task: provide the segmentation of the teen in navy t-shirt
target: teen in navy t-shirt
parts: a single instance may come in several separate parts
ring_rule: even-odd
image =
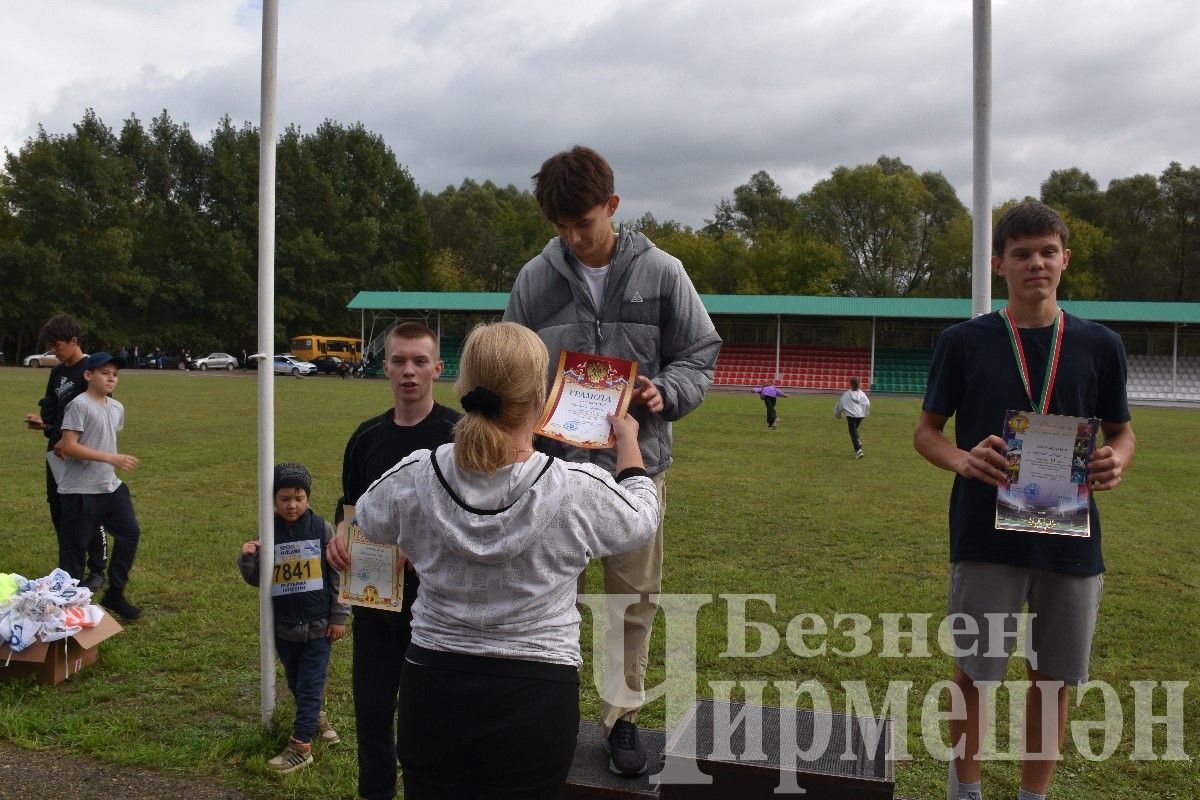
[[[1125,392],[1125,356],[1119,337],[1104,327],[1063,313],[1057,303],[1057,288],[1070,259],[1067,226],[1054,210],[1033,200],[1009,209],[995,225],[992,267],[1008,284],[1007,308],[949,328],[938,341],[921,417],[914,432],[914,447],[932,464],[955,473],[950,505],[949,613],[972,622],[973,633],[954,637],[956,647],[950,735],[957,751],[949,769],[949,798],[980,800],[982,787],[980,765],[987,708],[978,684],[1004,680],[1010,649],[992,650],[993,633],[1008,631],[1005,619],[1028,612],[1026,670],[1032,687],[1026,692],[1020,800],[1043,800],[1056,765],[1053,743],[1047,756],[1038,744],[1062,741],[1067,717],[1067,685],[1087,682],[1091,646],[1103,584],[1100,527],[1094,501],[1090,501],[1091,536],[1085,537],[1000,531],[995,528],[996,487],[1006,479],[1007,446],[1001,434],[1007,409],[1099,419],[1104,442],[1091,455],[1086,479],[1093,492],[1115,489],[1133,457],[1135,444]],[[944,433],[949,418],[955,418],[954,443]]]
[[[1006,409],[1031,410],[1000,312],[995,312],[948,328],[936,345],[923,411],[955,419],[955,445],[966,452],[991,435],[1001,436]],[[1081,575],[1103,573],[1100,522],[1093,495],[1090,506],[1092,537],[1054,536],[995,529],[996,487],[956,475],[950,501],[951,561],[980,561]],[[1127,403],[1125,352],[1119,336],[1104,326],[1064,314],[1061,354],[1048,413],[1081,417],[1095,417],[1107,423],[1125,423],[1131,419]],[[1036,396],[1041,394],[1051,342],[1052,326],[1019,330]]]

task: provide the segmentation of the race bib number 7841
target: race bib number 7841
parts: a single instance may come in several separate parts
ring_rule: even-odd
[[[277,543],[274,549],[271,596],[279,596],[321,589],[324,585],[321,560],[321,540],[312,539],[293,542]]]

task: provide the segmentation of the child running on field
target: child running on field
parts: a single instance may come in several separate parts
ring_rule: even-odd
[[[270,767],[284,775],[312,764],[311,742],[315,733],[328,745],[341,741],[321,707],[332,643],[344,636],[349,607],[338,601],[340,574],[330,568],[324,557],[325,546],[335,533],[331,525],[308,508],[312,477],[302,464],[285,463],[275,466],[273,483],[275,518],[273,574],[271,590],[275,624],[275,646],[286,675],[287,684],[297,703],[292,735],[285,749],[267,762]],[[258,586],[260,561],[258,540],[244,543],[238,563],[242,575],[249,584]]]
[[[767,426],[769,430],[773,430],[777,428],[779,420],[775,410],[777,398],[787,397],[787,395],[772,384],[768,384],[762,387],[756,387],[751,390],[760,396],[766,407]]]
[[[859,424],[870,414],[870,400],[862,390],[858,377],[851,377],[848,383],[849,389],[844,392],[836,403],[834,413],[836,418],[841,418],[844,413],[846,418],[849,432],[856,459],[860,459],[864,456],[858,431]]]

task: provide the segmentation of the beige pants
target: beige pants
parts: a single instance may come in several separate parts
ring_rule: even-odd
[[[622,718],[634,723],[644,700],[644,686],[651,632],[658,605],[648,597],[661,591],[663,556],[663,521],[665,510],[665,471],[652,476],[658,493],[660,508],[659,524],[654,539],[642,548],[630,553],[603,558],[604,592],[610,595],[641,595],[640,601],[629,605],[624,614],[620,604],[610,603],[608,609],[609,619],[605,644],[606,662],[601,694],[602,702],[601,723],[604,735],[608,735],[617,720]],[[586,592],[586,572],[579,579],[579,593]]]

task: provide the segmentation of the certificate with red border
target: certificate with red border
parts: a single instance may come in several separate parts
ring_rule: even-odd
[[[615,447],[615,441],[607,416],[624,414],[630,403],[637,373],[637,362],[606,356],[560,351],[553,384],[550,391],[545,411],[536,432],[547,437],[582,448],[598,449]]]

